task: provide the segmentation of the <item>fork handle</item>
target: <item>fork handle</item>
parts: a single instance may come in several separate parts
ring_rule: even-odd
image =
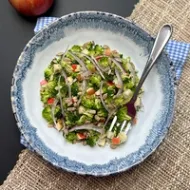
[[[157,59],[163,50],[164,48],[171,36],[173,31],[173,27],[171,25],[167,24],[162,27],[159,32],[154,43],[152,50],[146,64],[139,82],[137,86],[133,96],[131,100],[131,102],[135,102],[139,93],[140,90],[144,82],[152,68],[156,62]]]

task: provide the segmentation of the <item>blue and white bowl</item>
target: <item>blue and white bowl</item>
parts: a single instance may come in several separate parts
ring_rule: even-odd
[[[40,98],[40,87],[39,83],[43,78],[43,72],[52,59],[58,52],[65,51],[67,47],[76,44],[81,44],[85,42],[93,40],[99,44],[105,44],[122,53],[126,56],[130,56],[138,71],[140,76],[145,65],[149,53],[153,44],[154,39],[147,33],[131,22],[119,16],[108,13],[93,11],[95,12],[80,12],[74,13],[64,16],[45,28],[39,33],[31,39],[24,49],[19,59],[14,71],[11,91],[12,106],[19,129],[33,149],[45,159],[54,165],[63,169],[81,174],[88,174],[98,176],[103,176],[124,171],[141,162],[151,154],[155,150],[165,137],[171,123],[174,109],[175,97],[175,81],[171,67],[171,62],[165,53],[163,53],[148,77],[143,87],[145,92],[143,98],[144,110],[138,114],[138,123],[131,131],[127,143],[114,150],[107,147],[101,148],[97,146],[93,148],[77,144],[73,145],[66,142],[61,133],[52,128],[48,128],[46,121],[41,117],[42,105]]]

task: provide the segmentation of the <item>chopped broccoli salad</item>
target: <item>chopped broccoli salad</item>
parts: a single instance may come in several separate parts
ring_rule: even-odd
[[[41,88],[40,93],[43,106],[42,116],[47,122],[49,127],[53,127],[64,134],[62,135],[68,142],[73,143],[81,142],[85,145],[93,146],[98,145],[104,147],[107,143],[114,149],[127,140],[127,136],[123,131],[120,124],[124,121],[131,122],[131,118],[127,113],[126,103],[128,103],[132,97],[139,80],[133,64],[131,61],[130,57],[125,57],[115,50],[111,50],[107,45],[102,46],[94,43],[95,42],[88,42],[82,45],[75,45],[71,48],[69,48],[64,52],[59,52],[44,71],[44,78],[40,83]],[[137,110],[141,107],[140,94],[135,104]],[[117,122],[115,126],[114,125],[110,131],[110,126],[115,115],[117,118]]]

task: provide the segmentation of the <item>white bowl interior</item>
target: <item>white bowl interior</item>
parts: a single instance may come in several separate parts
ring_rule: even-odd
[[[103,148],[97,147],[99,146],[93,148],[79,144],[72,145],[72,144],[66,142],[61,133],[52,128],[47,128],[47,122],[42,117],[42,104],[40,100],[40,82],[43,78],[44,69],[48,66],[52,59],[58,52],[65,51],[68,46],[70,47],[75,44],[82,44],[88,41],[94,40],[96,43],[104,45],[105,44],[111,47],[111,49],[115,49],[124,54],[124,56],[130,56],[138,71],[140,76],[142,72],[148,56],[144,56],[144,49],[136,44],[130,39],[121,35],[99,29],[95,30],[90,29],[84,29],[76,30],[72,28],[68,28],[64,31],[65,37],[58,41],[54,42],[41,51],[35,54],[33,66],[28,71],[27,76],[23,83],[24,95],[23,93],[26,115],[30,120],[33,127],[37,128],[37,133],[41,140],[53,151],[59,154],[59,155],[68,157],[70,160],[74,160],[88,165],[93,164],[103,164],[115,158],[119,158],[124,157],[136,151],[144,144],[147,137],[152,126],[153,121],[156,119],[157,114],[161,108],[161,104],[163,97],[161,90],[161,83],[156,69],[154,67],[143,86],[145,91],[143,98],[143,104],[144,106],[143,111],[139,112],[137,125],[132,129],[129,135],[128,142],[114,150],[108,146]]]

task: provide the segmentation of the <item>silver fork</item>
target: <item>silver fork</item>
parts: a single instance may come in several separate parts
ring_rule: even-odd
[[[153,47],[148,60],[146,64],[140,80],[138,85],[136,89],[132,98],[126,105],[128,109],[128,113],[131,117],[133,120],[136,115],[136,109],[134,105],[136,100],[138,96],[139,90],[141,89],[142,85],[144,82],[149,73],[156,62],[157,59],[163,50],[164,48],[171,36],[173,31],[173,29],[171,25],[164,25],[160,30],[157,36]],[[115,116],[113,120],[107,133],[107,137],[111,139],[112,135],[113,135],[112,130],[115,125],[115,123],[118,127],[121,126],[119,133],[123,132],[127,135],[131,129],[132,128],[132,124],[131,122],[123,121],[123,124],[117,123],[117,116]]]
[[[164,48],[171,36],[173,31],[173,29],[171,25],[167,24],[162,27],[158,33],[149,57],[139,82],[131,99],[126,105],[126,106],[128,110],[128,115],[131,116],[132,120],[136,115],[136,112],[135,103],[138,96],[140,90],[143,84],[149,73],[155,64],[158,58],[162,52]]]

